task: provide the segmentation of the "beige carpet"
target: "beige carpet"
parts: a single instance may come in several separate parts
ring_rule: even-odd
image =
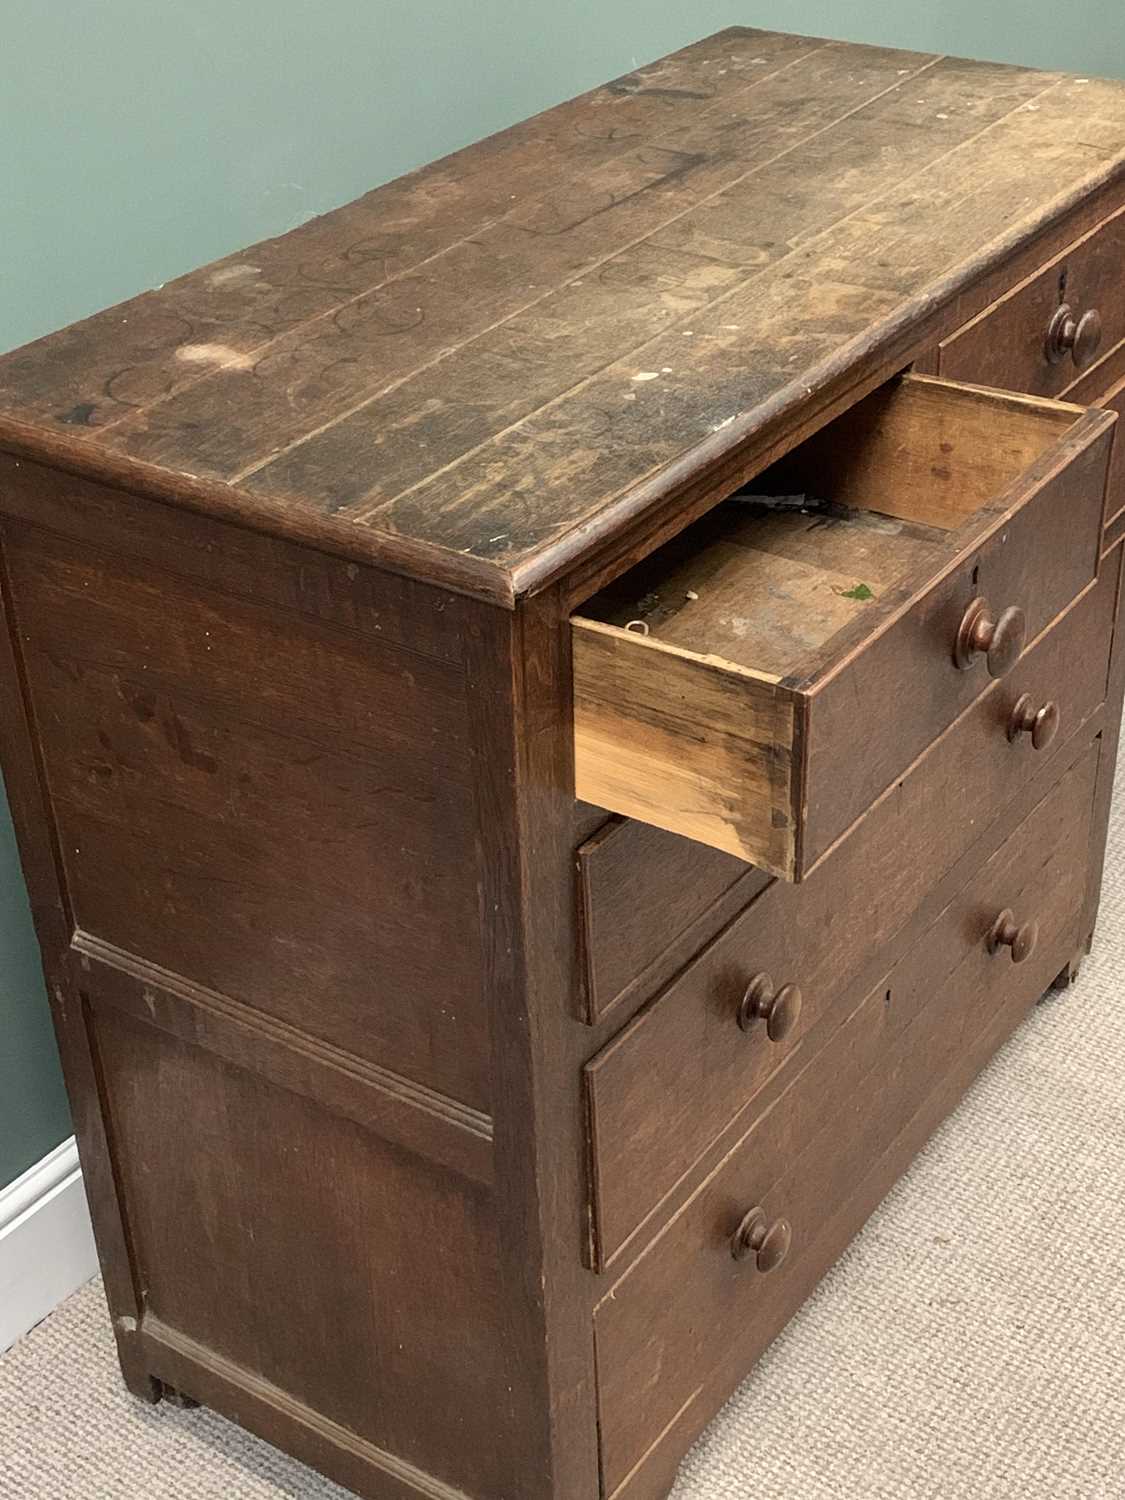
[[[1076,988],[1042,1005],[992,1066],[688,1458],[674,1500],[1125,1500],[1125,779],[1121,777],[1098,942]],[[120,1388],[99,1289],[95,1284],[73,1298],[0,1361],[0,1496],[5,1500],[269,1500],[277,1496],[341,1500],[345,1493],[207,1412],[141,1407]]]

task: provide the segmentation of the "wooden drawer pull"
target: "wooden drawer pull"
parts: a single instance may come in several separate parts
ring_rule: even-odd
[[[756,1205],[743,1218],[731,1241],[732,1254],[735,1260],[742,1261],[754,1257],[758,1271],[766,1274],[780,1266],[788,1254],[792,1240],[792,1228],[787,1220],[779,1219],[770,1224],[764,1210]]]
[[[1038,939],[1038,923],[1033,920],[1017,926],[1012,909],[1005,909],[997,916],[990,929],[986,940],[989,952],[995,953],[1003,946],[1010,948],[1013,963],[1022,963],[1034,952]]]
[[[1039,750],[1048,747],[1056,736],[1060,721],[1060,711],[1057,702],[1049,701],[1036,710],[1030,694],[1023,694],[1016,701],[1009,720],[1008,739],[1014,742],[1022,732],[1030,734],[1033,748]]]
[[[1053,314],[1046,333],[1044,350],[1047,361],[1052,365],[1061,363],[1069,353],[1076,367],[1082,369],[1090,364],[1101,343],[1102,325],[1100,314],[1096,309],[1090,309],[1076,319],[1069,305],[1064,303]]]
[[[781,1041],[792,1032],[800,1016],[803,1000],[802,991],[795,984],[786,984],[777,990],[768,974],[761,972],[752,976],[739,1007],[738,1022],[743,1031],[750,1032],[758,1021],[765,1021],[767,1038],[773,1042]]]
[[[1025,643],[1026,625],[1023,610],[1015,606],[1007,608],[994,618],[986,601],[979,597],[972,601],[966,610],[957,633],[954,649],[954,662],[959,669],[966,670],[980,654],[985,656],[989,675],[998,678],[1006,675],[1021,655]]]

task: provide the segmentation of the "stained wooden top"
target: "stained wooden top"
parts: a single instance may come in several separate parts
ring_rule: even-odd
[[[0,446],[294,536],[504,600],[543,582],[661,500],[690,464],[709,462],[800,405],[844,368],[1125,169],[1125,84],[738,28],[730,29],[381,188],[298,229],[206,267],[0,359]]]

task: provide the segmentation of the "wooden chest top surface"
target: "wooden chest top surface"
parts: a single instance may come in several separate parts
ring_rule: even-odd
[[[342,208],[0,358],[0,447],[201,508],[507,602],[578,562],[608,534],[662,502],[689,473],[801,408],[811,396],[1125,170],[1125,84],[735,27],[380,188]]]

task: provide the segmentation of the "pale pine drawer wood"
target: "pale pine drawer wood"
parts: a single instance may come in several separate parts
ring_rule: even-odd
[[[580,798],[736,855],[788,880],[802,879],[907,766],[1096,576],[1113,414],[909,375],[877,391],[805,444],[759,482],[764,493],[804,494],[832,504],[812,514],[779,513],[733,500],[710,514],[590,601],[573,620],[576,790]],[[1001,623],[992,651],[966,655],[958,671],[954,644],[978,604],[984,625]]]

